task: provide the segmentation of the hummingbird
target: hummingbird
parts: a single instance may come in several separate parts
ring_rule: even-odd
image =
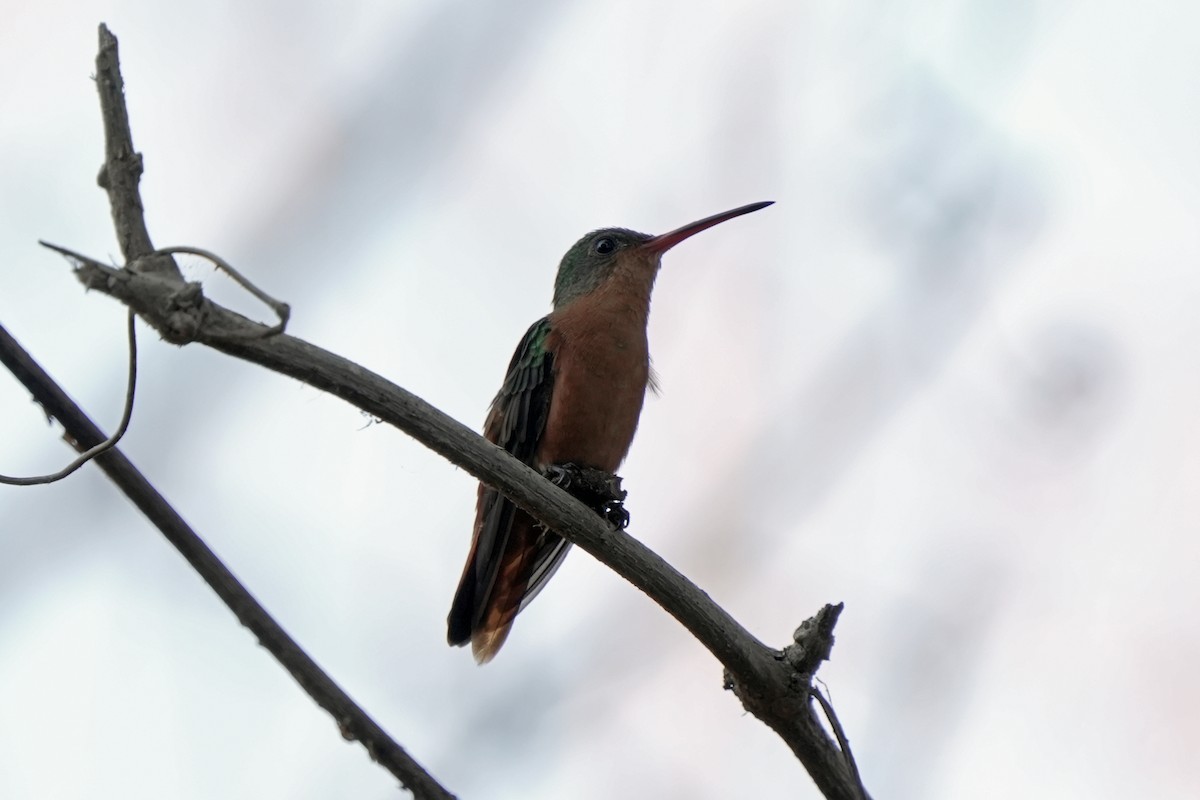
[[[628,453],[639,420],[647,388],[654,385],[648,349],[647,328],[651,292],[665,252],[691,236],[723,222],[771,205],[771,201],[747,205],[705,218],[656,237],[622,228],[603,228],[587,234],[569,249],[559,264],[555,281],[551,313],[532,324],[517,347],[500,390],[491,405],[484,424],[484,436],[541,473],[567,463],[614,474]],[[448,644],[458,647],[470,642],[477,663],[488,663],[505,642],[516,615],[534,599],[563,561],[571,545],[482,481],[479,486],[472,542],[448,618]]]

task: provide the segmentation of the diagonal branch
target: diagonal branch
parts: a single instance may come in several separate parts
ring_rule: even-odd
[[[796,644],[807,656],[800,665],[760,642],[698,587],[635,538],[611,528],[582,503],[521,462],[427,402],[357,364],[288,334],[265,339],[252,337],[259,326],[204,299],[204,324],[197,326],[197,341],[233,356],[264,366],[344,399],[369,414],[395,426],[482,481],[488,482],[553,530],[582,548],[638,588],[687,628],[725,666],[730,684],[747,709],[775,730],[793,750],[827,798],[862,799],[856,772],[819,722],[812,707],[809,689],[818,664],[828,658],[836,613],[823,612],[799,630]],[[89,270],[97,265],[92,262],[80,268],[80,279],[90,283]],[[119,283],[122,290],[133,290],[132,283]]]
[[[341,689],[282,628],[117,447],[99,454],[94,461],[173,545],[237,617],[319,705],[332,715],[346,740],[362,742],[369,754],[421,800],[448,800],[454,798]],[[0,361],[26,386],[48,415],[59,421],[79,451],[84,451],[107,438],[102,432],[2,326],[0,328]]]

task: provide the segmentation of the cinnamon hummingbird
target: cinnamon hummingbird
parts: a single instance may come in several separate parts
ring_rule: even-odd
[[[485,437],[540,472],[567,463],[613,473],[623,461],[631,445],[651,377],[647,330],[650,296],[664,253],[676,244],[715,225],[771,205],[770,201],[751,204],[713,215],[656,237],[620,228],[599,229],[584,236],[562,258],[555,281],[552,312],[530,326],[513,355],[501,388],[492,403],[483,428]],[[515,618],[546,584],[566,555],[570,544],[483,482],[479,486],[472,544],[448,618],[448,642],[458,647],[470,641],[475,659],[481,664],[490,661],[504,643]]]

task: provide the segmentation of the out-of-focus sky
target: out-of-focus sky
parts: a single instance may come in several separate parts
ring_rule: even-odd
[[[99,21],[118,34],[135,142],[146,158],[143,194],[153,241],[214,249],[295,308],[290,332],[359,361],[476,426],[526,325],[547,311],[557,259],[587,229],[614,224],[655,233],[739,204],[770,198],[777,205],[706,232],[668,254],[656,290],[649,337],[664,393],[649,400],[624,474],[635,534],[695,580],[764,641],[777,645],[826,601],[846,602],[826,679],[868,786],[877,798],[1194,797],[1200,782],[1200,692],[1196,687],[1200,486],[1200,105],[1197,6],[1179,2],[621,3],[54,2],[5,6],[0,48],[0,320],[102,425],[118,420],[125,366],[122,309],[79,288],[63,261],[35,244],[40,237],[102,258],[118,256],[104,195],[94,184],[103,148],[92,75]],[[788,750],[722,690],[718,663],[655,606],[585,554],[574,552],[486,669],[444,644],[444,620],[470,536],[474,481],[402,435],[311,389],[198,347],[174,348],[143,329],[137,415],[122,448],[310,653],[447,787],[466,798],[817,796]],[[392,798],[395,783],[331,724],[96,468],[49,487],[0,490],[0,798]],[[1,472],[25,474],[55,470],[72,456],[15,380],[0,378]],[[183,261],[217,299],[260,312],[201,262]]]

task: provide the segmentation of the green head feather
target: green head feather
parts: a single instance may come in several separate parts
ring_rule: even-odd
[[[562,259],[556,277],[553,304],[556,309],[596,289],[612,274],[622,255],[628,250],[649,241],[652,236],[621,228],[607,228],[594,231],[586,235],[573,245]]]

